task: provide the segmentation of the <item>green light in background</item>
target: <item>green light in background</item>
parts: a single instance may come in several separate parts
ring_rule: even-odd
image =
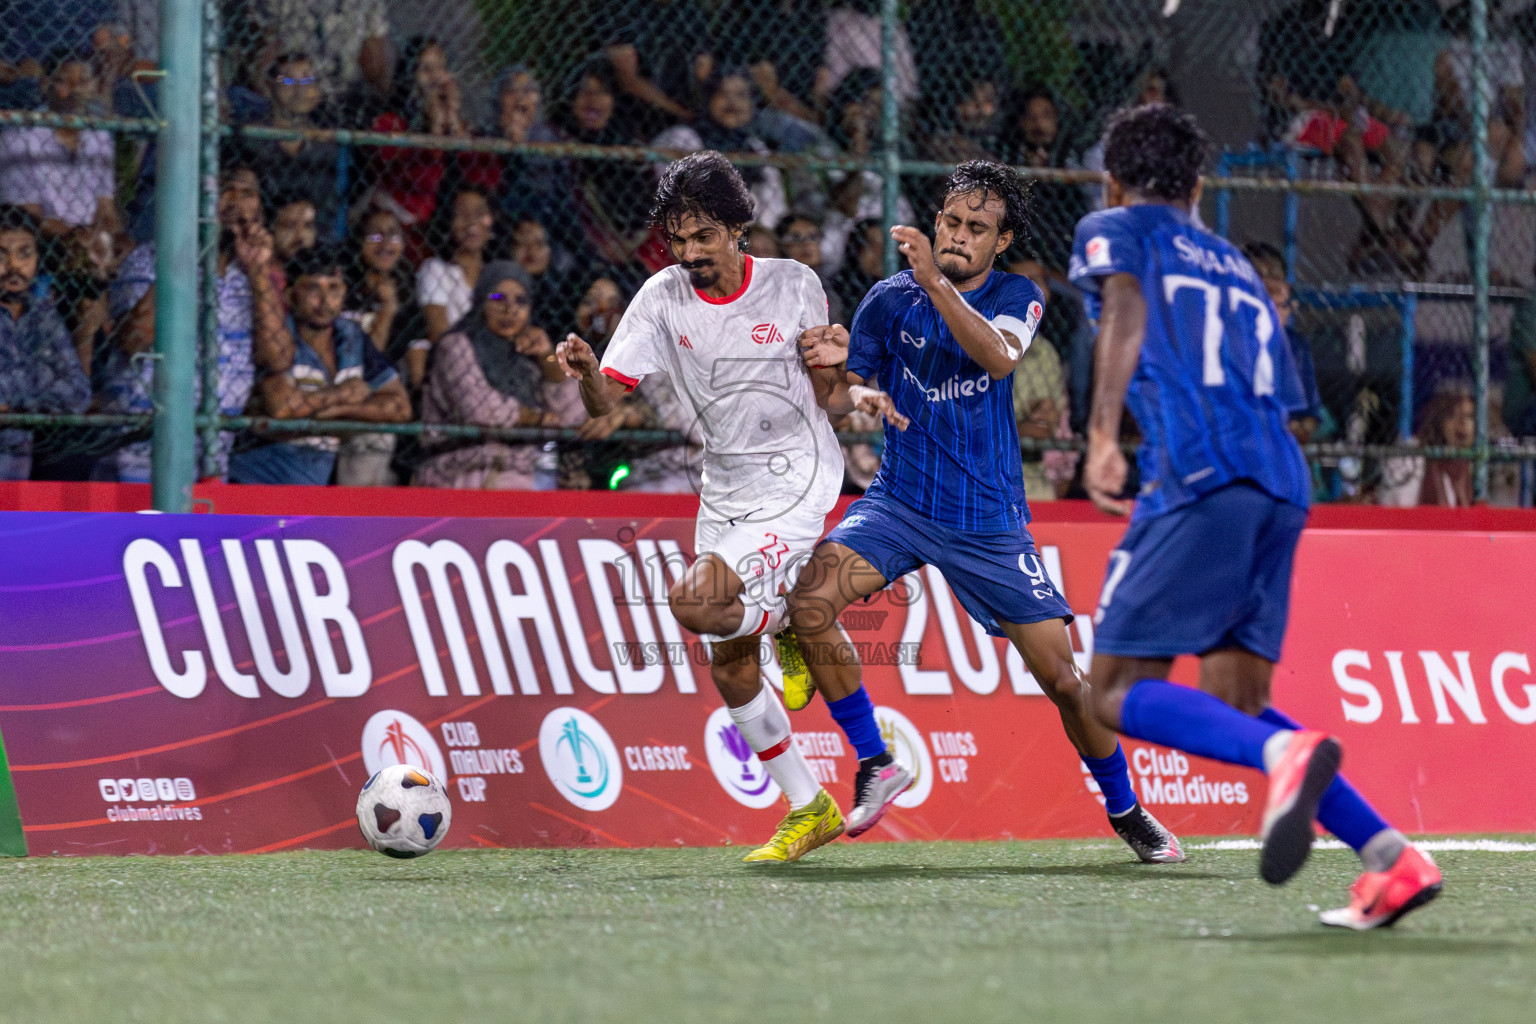
[[[631,469],[627,464],[621,464],[614,469],[608,480],[608,489],[616,489],[622,481],[630,475]]]

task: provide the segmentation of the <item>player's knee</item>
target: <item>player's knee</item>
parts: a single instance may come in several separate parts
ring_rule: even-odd
[[[732,632],[737,624],[722,625],[722,617],[718,609],[707,601],[704,596],[689,586],[686,579],[673,585],[668,594],[668,607],[674,619],[683,627],[697,634],[722,634]]]
[[[1118,730],[1120,725],[1120,710],[1129,687],[1134,680],[1112,673],[1095,672],[1085,685],[1087,689],[1086,699],[1089,711],[1100,723],[1109,728]]]
[[[1074,662],[1070,660],[1053,661],[1034,675],[1042,690],[1054,703],[1081,706],[1086,697],[1087,684]]]

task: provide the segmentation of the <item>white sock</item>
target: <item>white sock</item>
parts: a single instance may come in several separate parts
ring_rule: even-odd
[[[787,602],[780,595],[774,604],[766,605],[755,599],[744,590],[740,596],[744,609],[742,622],[734,632],[725,635],[720,638],[726,640],[747,636],[765,634],[771,636],[782,629],[787,620]]]
[[[753,700],[744,706],[728,709],[731,717],[749,746],[758,754],[765,768],[787,797],[792,810],[800,809],[814,800],[821,788],[794,740],[788,714],[771,688],[764,686]]]

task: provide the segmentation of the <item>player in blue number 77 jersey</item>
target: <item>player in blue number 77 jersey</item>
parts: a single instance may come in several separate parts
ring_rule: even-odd
[[[1095,650],[1090,679],[1094,710],[1102,723],[1132,737],[1268,772],[1270,781],[1262,831],[1261,876],[1276,885],[1298,872],[1311,851],[1315,818],[1359,853],[1366,870],[1352,888],[1351,906],[1321,914],[1322,923],[1361,930],[1388,925],[1440,893],[1441,872],[1337,773],[1343,750],[1336,739],[1301,727],[1269,704],[1272,669],[1282,649],[1294,552],[1307,516],[1311,475],[1288,426],[1288,411],[1302,404],[1294,362],[1274,307],[1252,266],[1236,248],[1198,226],[1193,217],[1209,142],[1191,116],[1163,104],[1118,111],[1105,134],[1106,210],[1091,214],[1077,226],[1069,275],[1086,291],[1099,328],[1084,484],[1097,506],[1124,515],[1127,465],[1118,445],[1123,408],[1128,407],[1141,431],[1140,484],[1129,528],[1112,557],[1096,615]],[[1171,660],[1181,653],[1201,656],[1200,689],[1168,683]]]
[[[888,414],[882,467],[865,494],[818,546],[789,597],[790,616],[811,676],[861,760],[846,832],[853,837],[871,828],[915,778],[886,748],[861,676],[857,654],[836,621],[845,606],[931,564],[937,566],[966,609],[991,635],[1009,638],[1058,710],[1066,732],[1103,792],[1112,827],[1144,862],[1183,861],[1177,840],[1136,801],[1123,753],[1112,731],[1093,721],[1065,627],[1073,616],[1043,565],[1029,532],[1019,439],[1012,404],[1012,373],[1032,340],[1044,310],[1042,293],[1028,278],[995,271],[992,264],[1025,226],[1026,186],[1012,169],[976,160],[959,165],[948,182],[933,241],[915,227],[897,226],[891,231],[912,268],[873,286],[854,317],[851,334],[836,325],[810,328],[800,339],[820,403],[836,416],[858,407]],[[810,701],[810,689],[793,692],[786,672],[785,700],[792,710]],[[865,386],[877,377],[888,397]],[[894,403],[895,418],[880,402]]]

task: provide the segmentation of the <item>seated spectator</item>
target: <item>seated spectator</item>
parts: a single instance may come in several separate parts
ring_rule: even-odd
[[[827,89],[834,90],[849,76],[859,70],[875,71],[877,77],[882,65],[882,43],[881,0],[842,0],[827,14],[826,45],[823,62],[828,71]],[[899,103],[905,105],[916,99],[920,91],[912,49],[905,27],[898,24],[896,34],[896,91]]]
[[[337,195],[339,147],[332,141],[291,140],[275,141],[237,137],[238,143],[232,150],[236,161],[254,168],[265,187],[276,193],[308,197],[314,204],[316,221],[322,240],[335,241],[341,228],[339,215],[344,197]],[[262,120],[271,127],[302,129],[330,127],[330,119],[319,115],[324,91],[313,61],[306,53],[290,53],[276,58],[267,75],[267,87],[271,102],[270,115]]]
[[[585,247],[612,266],[632,263],[650,235],[649,204],[655,186],[648,166],[609,160],[574,160],[575,189],[578,200],[578,217],[584,233]],[[598,146],[637,146],[640,141],[616,115],[617,87],[615,72],[605,57],[588,61],[578,70],[575,88],[561,117],[561,128],[571,141]]]
[[[0,132],[0,202],[22,206],[38,220],[45,241],[72,235],[83,248],[101,231],[116,232],[121,225],[114,198],[114,142],[107,131],[40,127],[14,127]],[[48,109],[56,114],[77,115],[88,113],[96,100],[94,80],[89,63],[75,55],[54,55],[45,64],[44,99]]]
[[[406,422],[411,416],[410,400],[397,374],[357,324],[341,317],[346,294],[346,259],[334,246],[302,250],[287,267],[289,317],[281,318],[263,314],[271,307],[256,296],[255,337],[257,352],[292,352],[286,363],[260,362],[261,377],[254,406],[254,414],[279,419],[321,419],[390,423]],[[282,434],[280,439],[237,453],[230,461],[230,479],[237,483],[325,485],[332,478],[339,442],[336,436]],[[252,280],[264,277],[252,267]]]
[[[586,419],[577,383],[563,376],[547,332],[531,322],[531,280],[517,263],[498,260],[484,267],[475,285],[471,310],[445,335],[434,350],[423,399],[423,422],[499,427],[540,426],[574,426]],[[541,445],[433,439],[430,430],[424,437],[431,454],[415,473],[415,485],[467,489],[533,489]]]
[[[956,163],[974,159],[995,160],[1000,149],[1000,137],[1003,121],[1002,93],[997,81],[985,78],[971,80],[961,90],[937,92],[928,98],[928,111],[920,130],[926,158],[937,162]]]
[[[417,148],[385,147],[375,150],[373,204],[392,210],[407,230],[407,257],[420,264],[434,249],[434,240],[426,237],[426,230],[437,210],[439,197],[445,188],[456,188],[461,184],[492,185],[497,177],[494,161],[478,154]],[[407,132],[455,139],[471,135],[462,113],[460,87],[454,74],[448,69],[445,49],[434,38],[417,36],[407,44],[395,77],[395,84],[384,112],[373,119],[373,130],[381,132]]]
[[[720,39],[726,52],[721,56],[727,62],[747,68],[764,102],[753,123],[753,132],[776,151],[800,152],[820,146],[826,139],[819,126],[832,88],[831,71],[821,62],[826,49],[826,18],[823,0],[772,0],[766,3],[725,5],[721,11]]]
[[[1476,438],[1475,406],[1472,396],[1464,390],[1449,390],[1436,395],[1426,407],[1418,437],[1420,444],[1426,447],[1472,448]],[[1419,505],[1466,507],[1473,503],[1472,462],[1467,459],[1431,459],[1425,459],[1425,472],[1419,495]]]
[[[220,225],[217,295],[218,402],[221,415],[242,416],[256,381],[253,347],[253,275],[259,279],[263,296],[274,305],[279,305],[267,268],[271,259],[272,239],[261,224],[261,199],[253,170],[231,166],[223,171],[217,208]],[[133,250],[124,262],[109,292],[113,343],[102,371],[101,411],[119,413],[147,413],[153,411],[153,361],[133,358],[154,349],[156,246],[150,241]],[[151,442],[141,441],[128,444],[101,458],[92,473],[92,479],[148,483],[151,470]],[[234,434],[222,431],[214,458],[217,477],[226,475]],[[193,377],[194,402],[201,404],[202,378],[200,372]],[[195,439],[198,462],[202,466],[202,432]],[[267,314],[281,317],[281,312],[269,310]],[[272,358],[285,358],[281,351]]]
[[[1020,437],[1038,440],[1070,440],[1074,437],[1071,423],[1072,407],[1061,353],[1070,342],[1060,334],[1071,319],[1051,319],[1050,312],[1055,296],[1052,277],[1038,259],[1028,258],[1008,263],[1008,272],[1028,277],[1041,289],[1046,309],[1035,336],[1015,370],[1013,390],[1014,413]],[[1032,502],[1054,500],[1064,495],[1075,474],[1079,459],[1077,452],[1062,450],[1027,450],[1022,453],[1026,497]],[[1065,306],[1070,309],[1071,296]]]
[[[1243,251],[1258,274],[1279,315],[1279,326],[1290,346],[1298,374],[1301,392],[1291,413],[1289,423],[1291,431],[1299,443],[1305,445],[1312,441],[1327,414],[1319,392],[1311,341],[1293,326],[1294,308],[1290,284],[1286,277],[1283,254],[1273,246],[1262,242],[1251,242],[1243,247]]]
[[[836,292],[845,310],[856,310],[871,287],[883,278],[883,248],[886,235],[881,221],[871,218],[859,222],[853,231],[844,263],[831,282],[831,290]]]
[[[271,231],[275,259],[284,266],[302,250],[314,247],[318,243],[317,212],[315,202],[306,196],[280,195],[274,199]]]
[[[422,306],[428,340],[434,343],[471,310],[472,282],[478,278],[494,234],[495,220],[486,194],[478,188],[464,188],[455,193],[436,218],[432,234],[438,254],[423,261],[417,271],[417,298]]]
[[[90,402],[90,384],[76,354],[74,342],[49,297],[35,288],[40,254],[40,230],[32,213],[15,205],[0,207],[0,411],[23,413],[84,413]],[[0,428],[0,480],[25,480],[31,476],[34,434],[30,429]]]
[[[866,158],[872,155],[879,141],[882,92],[878,73],[864,67],[851,72],[837,87],[827,112],[829,137],[850,156]],[[823,219],[822,259],[824,267],[842,268],[849,238],[857,222],[883,215],[883,179],[871,170],[849,175],[835,170],[828,175],[831,187]],[[906,198],[902,195],[898,200],[898,222],[913,223],[914,212]]]
[[[311,56],[318,81],[325,87],[325,99],[353,119],[373,101],[388,94],[391,87],[389,25],[385,0],[253,0],[251,18],[266,37],[266,59],[258,63],[265,67],[275,53],[304,53]]]
[[[820,224],[814,218],[798,215],[790,215],[779,222],[776,235],[779,249],[784,257],[796,260],[814,270],[826,280],[823,270],[824,266],[821,247],[822,231]],[[847,324],[846,311],[841,299],[834,291],[827,291],[829,323]]]
[[[704,114],[692,124],[676,125],[660,133],[651,143],[657,148],[693,151],[710,149],[729,154],[749,153],[766,155],[769,151],[765,143],[749,130],[755,114],[752,82],[746,69],[726,69],[703,83]],[[781,173],[778,168],[767,166],[743,166],[740,171],[754,197],[755,222],[771,230],[788,209]]]
[[[563,332],[569,326],[578,295],[573,278],[576,270],[576,260],[565,247],[553,245],[544,223],[535,218],[525,218],[514,225],[509,255],[529,274],[533,284],[533,305],[547,323]]]
[[[1522,438],[1536,438],[1536,295],[1524,299],[1516,306],[1509,330],[1508,368],[1504,391],[1503,406],[1504,417],[1514,436]]]
[[[569,219],[570,169],[568,162],[559,158],[519,153],[502,155],[497,188],[498,201],[504,217],[514,223],[528,218],[548,223]],[[544,88],[525,65],[516,64],[504,71],[496,85],[497,107],[496,134],[512,143],[553,143],[561,141],[561,134],[544,117]]]
[[[575,332],[586,341],[600,357],[617,329],[627,304],[625,292],[613,277],[604,272],[594,279],[585,291],[575,310]]]
[[[743,248],[755,258],[778,258],[782,257],[775,232],[763,224],[755,223],[748,227],[743,237]]]
[[[716,62],[709,17],[695,0],[622,0],[609,8],[611,30],[604,43],[603,54],[615,72],[615,83],[624,100],[623,118],[647,137],[673,121],[692,121],[698,109],[699,86],[715,72]]]
[[[409,391],[415,396],[422,387],[430,345],[427,341],[424,315],[416,296],[416,276],[404,258],[404,233],[396,217],[386,210],[372,210],[359,224],[355,242],[355,258],[351,261],[343,316],[359,324],[389,363],[401,372]]]
[[[1003,129],[1003,155],[1008,162],[1028,167],[1065,169],[1072,166],[1069,134],[1064,128],[1061,104],[1050,90],[1037,86],[1026,90],[1017,99]],[[1032,224],[1033,242],[1047,267],[1054,271],[1065,271],[1070,253],[1070,245],[1077,222],[1088,212],[1082,193],[1077,186],[1062,182],[1036,181],[1031,185],[1036,217]]]

